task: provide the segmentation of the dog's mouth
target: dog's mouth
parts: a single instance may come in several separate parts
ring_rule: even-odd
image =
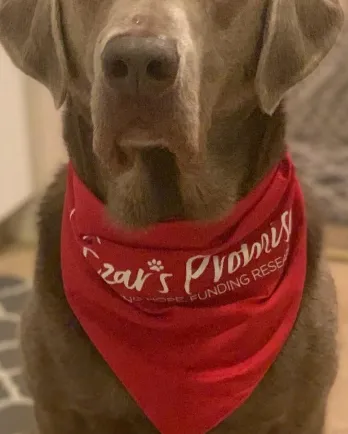
[[[167,141],[159,135],[153,132],[153,128],[150,128],[141,122],[136,122],[138,123],[124,132],[117,141],[116,146],[118,147],[121,158],[121,165],[123,164],[125,168],[129,168],[133,165],[138,154],[146,153],[147,150],[151,154],[157,155],[156,152],[152,152],[150,151],[161,149],[168,149]]]

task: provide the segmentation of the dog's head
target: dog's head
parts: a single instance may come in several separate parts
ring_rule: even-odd
[[[232,165],[244,148],[257,146],[241,125],[258,106],[259,117],[266,119],[273,115],[284,95],[292,86],[312,72],[333,45],[344,18],[337,0],[0,0],[0,40],[17,66],[49,88],[59,108],[67,97],[77,100],[89,115],[93,126],[93,147],[105,187],[105,199],[112,214],[126,224],[143,226],[168,218],[212,218],[226,211],[237,197],[233,182],[240,168]],[[227,145],[218,140],[223,129],[231,150],[226,152]],[[259,131],[258,141],[265,132]]]

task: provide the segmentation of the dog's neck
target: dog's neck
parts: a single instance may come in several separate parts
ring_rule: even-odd
[[[237,198],[245,196],[284,155],[286,151],[285,136],[285,111],[281,105],[271,118],[260,110],[256,102],[241,110],[223,115],[213,121],[213,125],[209,137],[209,148],[218,154],[217,161],[227,179],[232,178],[230,182],[236,183]]]
[[[221,166],[221,176],[226,178],[224,185],[233,182],[233,187],[237,194],[238,199],[245,196],[262,178],[273,165],[280,161],[286,150],[285,139],[285,113],[281,106],[272,117],[265,115],[255,104],[238,112],[221,115],[215,118],[208,137],[208,152],[214,153],[215,164]],[[98,163],[92,149],[93,137],[93,127],[89,113],[71,99],[67,99],[63,120],[64,132],[64,138],[70,159],[73,163],[79,177],[98,198],[104,201],[106,194]]]

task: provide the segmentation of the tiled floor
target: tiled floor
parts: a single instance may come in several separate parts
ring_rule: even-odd
[[[20,309],[28,292],[33,269],[34,253],[31,249],[23,250],[16,249],[0,254],[0,276],[8,275],[18,276],[24,278],[24,284],[15,280],[2,281],[0,277],[0,434],[28,434],[29,429],[33,422],[33,418],[30,408],[30,401],[23,386],[20,374],[20,362],[17,343],[15,339]],[[331,262],[331,267],[338,289],[340,312],[341,354],[341,365],[339,375],[331,397],[328,428],[327,434],[348,434],[348,263]]]

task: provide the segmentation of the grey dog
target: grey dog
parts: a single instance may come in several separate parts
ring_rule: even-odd
[[[174,216],[189,220],[213,220],[225,214],[240,198],[246,195],[284,154],[285,116],[281,101],[288,90],[311,73],[332,47],[343,23],[343,13],[337,0],[0,0],[0,41],[17,67],[46,86],[51,91],[57,108],[64,106],[64,136],[70,158],[82,180],[95,195],[102,199],[112,217],[130,228],[142,228]],[[40,207],[39,240],[34,290],[23,317],[21,333],[26,375],[34,403],[39,434],[149,434],[157,432],[97,352],[81,328],[77,326],[73,333],[66,325],[71,319],[71,310],[64,296],[60,260],[60,237],[66,173],[64,166],[48,189]],[[334,286],[322,254],[320,226],[314,204],[307,193],[308,244],[306,281],[300,312],[290,337],[278,358],[250,398],[211,433],[244,434],[323,434],[328,395],[336,375],[336,303]],[[131,73],[126,77],[112,61],[119,50],[128,56],[132,70],[160,52],[165,58],[158,69],[142,71],[138,82]]]

